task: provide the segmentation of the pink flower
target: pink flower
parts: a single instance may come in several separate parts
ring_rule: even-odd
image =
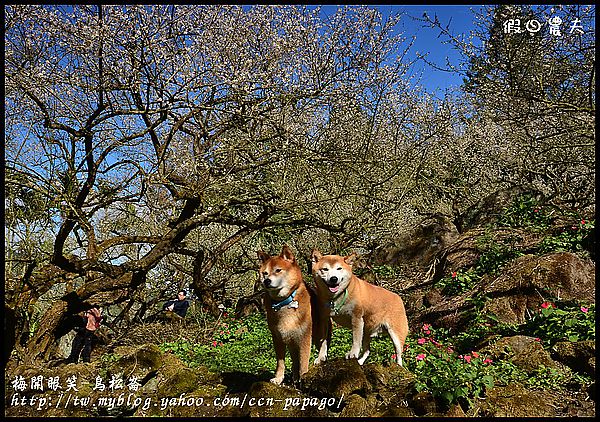
[[[582,308],[580,308],[582,312],[586,313],[588,312],[588,308],[587,308],[583,306],[580,307]]]
[[[456,278],[457,274],[456,270],[455,272],[452,273],[452,278]]]
[[[217,345],[217,341],[213,341],[212,344],[213,347],[216,347]]]
[[[466,355],[465,354],[464,359],[467,363],[470,363],[471,357],[470,355]]]
[[[479,358],[479,354],[477,352],[473,351],[472,354],[473,357],[475,358]]]
[[[425,344],[427,341],[427,339],[423,338],[419,338],[417,342],[420,345]]]
[[[535,213],[539,212],[539,209],[535,208],[534,211]]]
[[[416,360],[420,361],[424,360],[424,359],[426,355],[422,353],[420,355],[419,353],[416,357]]]
[[[395,360],[397,357],[397,356],[395,353],[391,355],[391,359]]]
[[[556,308],[556,307],[553,303],[549,302],[546,301],[541,304],[541,307],[545,309],[550,307],[550,306],[554,308]]]
[[[541,342],[541,339],[540,338],[536,338],[533,340],[540,342]]]
[[[454,353],[454,350],[450,347],[447,348],[447,353],[451,354]]]
[[[492,363],[493,361],[491,359],[487,358],[485,359],[484,359],[483,363],[486,364]]]
[[[586,223],[586,222],[583,218],[581,221],[582,226],[583,225],[587,224]]]

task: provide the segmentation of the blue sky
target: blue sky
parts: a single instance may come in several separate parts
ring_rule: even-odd
[[[445,37],[438,37],[439,30],[425,25],[425,23],[411,18],[422,19],[425,12],[433,19],[436,14],[440,23],[445,27],[449,24],[449,30],[454,34],[468,34],[474,27],[473,23],[474,11],[478,11],[485,6],[475,5],[371,5],[380,11],[384,17],[392,13],[405,13],[400,22],[399,28],[409,40],[414,34],[416,38],[408,57],[414,58],[416,53],[427,54],[427,59],[441,68],[446,68],[446,57],[454,65],[458,65],[460,59],[459,55],[450,44],[444,44]],[[421,62],[415,66],[415,71],[421,75],[420,84],[429,92],[441,97],[446,90],[460,86],[462,82],[462,76],[455,73],[437,70]],[[334,13],[338,6],[328,5],[321,8],[324,14]]]
[[[416,35],[416,39],[413,48],[413,53],[428,53],[428,60],[441,68],[446,68],[446,57],[454,65],[458,66],[460,57],[457,51],[448,43],[444,44],[445,37],[439,36],[440,32],[438,28],[425,27],[423,22],[415,21],[409,18],[404,18],[404,28],[407,36]],[[393,9],[404,10],[410,17],[422,18],[425,11],[432,20],[436,16],[443,27],[449,26],[450,32],[456,35],[463,34],[468,35],[474,28],[473,20],[474,14],[471,10],[478,11],[484,6],[464,5],[459,6],[441,5],[422,5],[418,6],[394,6]],[[421,82],[428,92],[436,92],[441,95],[447,89],[462,85],[462,76],[454,72],[446,72],[427,66],[423,63],[423,73]],[[390,6],[383,6],[381,10],[390,8]]]

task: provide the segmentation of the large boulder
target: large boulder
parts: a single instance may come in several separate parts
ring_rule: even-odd
[[[423,221],[418,225],[403,235],[378,247],[367,257],[370,264],[395,266],[398,275],[398,279],[402,281],[401,289],[406,289],[419,284],[426,280],[434,279],[440,275],[435,273],[442,268],[439,264],[439,257],[445,249],[457,239],[459,234],[454,224],[446,215],[436,215]],[[362,278],[369,279],[367,274]]]
[[[499,276],[484,285],[482,289],[482,293],[492,293],[496,296],[500,294],[509,294],[516,290],[525,293],[532,291],[536,294],[539,302],[544,302],[539,297],[559,297],[565,300],[573,300],[595,302],[595,263],[588,259],[583,259],[569,251],[544,255],[540,257],[528,255],[517,258],[506,267]]]
[[[484,277],[474,288],[459,295],[435,300],[433,306],[416,310],[408,318],[415,327],[424,322],[432,323],[448,329],[461,330],[471,321],[468,311],[473,310],[473,297],[484,295],[490,298],[481,312],[494,314],[500,322],[521,324],[525,322],[531,310],[537,311],[546,298],[559,297],[564,300],[572,300],[592,304],[595,300],[595,262],[567,252],[549,254],[539,257],[527,255],[518,258],[506,265],[499,275]]]
[[[397,416],[414,416],[414,412],[410,408],[408,402],[416,392],[414,388],[415,382],[415,376],[403,367],[393,364],[386,366],[379,364],[371,364],[359,365],[356,359],[347,360],[340,358],[336,358],[312,367],[303,378],[303,391],[312,396],[328,398],[333,397],[340,399],[342,408],[338,416],[372,416],[376,415]],[[335,411],[340,409],[330,409]]]
[[[536,391],[528,390],[518,384],[510,384],[512,385],[494,387],[487,392],[485,399],[478,400],[475,406],[474,414],[483,417],[509,417],[522,418],[535,416],[536,417],[555,417],[559,416],[555,405],[556,397],[548,391]]]
[[[528,255],[518,258],[508,265],[499,276],[482,284],[480,291],[493,299],[484,306],[484,311],[489,311],[495,314],[500,322],[511,323],[524,323],[529,309],[537,310],[542,302],[547,298],[559,297],[564,300],[573,300],[590,303],[595,301],[595,264],[592,260],[583,259],[572,253],[563,252],[550,254],[539,257]]]
[[[514,384],[496,386],[488,390],[485,397],[476,400],[474,406],[467,412],[467,416],[490,417],[510,417],[515,418],[542,417],[595,417],[595,403],[587,398],[585,393],[572,392],[561,390],[540,390],[526,389],[522,384]]]
[[[529,373],[533,373],[541,366],[559,369],[561,365],[553,360],[549,352],[545,350],[538,339],[528,336],[518,335],[499,339],[494,343],[481,349],[481,353],[489,357],[495,361],[502,360],[506,360],[510,361],[516,366]]]
[[[423,267],[428,267],[436,254],[454,241],[459,235],[457,230],[452,221],[447,216],[437,215],[423,221],[418,225],[398,238],[376,249],[371,257],[375,263],[380,264],[396,265],[404,263],[412,263],[416,262]]]
[[[244,416],[257,417],[321,417],[334,416],[335,414],[328,408],[328,404],[339,405],[340,399],[332,397],[324,397],[322,398],[310,397],[296,389],[287,386],[274,384],[270,382],[261,381],[253,384],[250,388],[246,396],[243,412]]]
[[[595,342],[592,340],[585,340],[587,341],[569,342],[559,342],[554,345],[552,349],[552,358],[569,366],[572,370],[592,376],[595,376]]]
[[[354,393],[360,394],[364,396],[371,391],[371,385],[368,381],[361,367],[356,359],[345,360],[345,359],[338,358],[324,362],[309,369],[308,373],[304,375],[303,379],[304,385],[304,390],[314,395],[322,397],[329,397],[334,396],[339,397],[343,396],[347,397]]]

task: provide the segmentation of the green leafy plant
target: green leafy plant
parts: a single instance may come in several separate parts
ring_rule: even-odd
[[[211,370],[220,372],[229,371],[237,371],[246,372],[258,375],[265,371],[274,371],[276,363],[271,334],[268,328],[266,320],[262,313],[256,313],[240,320],[224,318],[229,328],[237,327],[228,334],[225,329],[221,335],[221,329],[225,326],[218,326],[211,338],[207,339],[207,343],[196,351],[195,360],[202,362]],[[287,355],[286,365],[292,365]]]
[[[528,377],[525,381],[525,385],[531,388],[539,389],[562,390],[570,384],[586,384],[589,382],[586,377],[575,374],[569,367],[559,368],[554,368],[541,365],[534,371],[532,376]]]
[[[99,369],[99,375],[104,378],[106,378],[107,377],[108,369],[113,363],[119,360],[119,355],[109,352],[108,353],[104,353],[100,355],[100,361],[101,363]]]
[[[381,265],[379,266],[373,266],[372,271],[378,276],[385,279],[393,278],[398,276],[401,272],[400,268],[396,266],[388,265]]]
[[[581,305],[571,305],[558,302],[555,303],[546,301],[540,305],[540,309],[531,319],[527,321],[523,328],[524,333],[543,339],[544,345],[551,346],[560,341],[569,341],[573,342],[581,340],[591,340],[595,338],[595,304],[591,304],[587,306]]]
[[[541,205],[537,199],[530,194],[523,194],[516,198],[514,202],[502,212],[498,219],[497,223],[499,226],[518,227],[526,227],[536,229],[544,229],[548,227],[551,221],[554,211],[552,208]]]
[[[172,342],[167,342],[159,345],[159,349],[164,352],[168,351],[174,354],[182,360],[182,361],[194,366],[194,357],[197,352],[199,345],[195,345],[188,340],[184,339],[182,339]]]
[[[436,285],[442,288],[442,293],[448,295],[457,295],[471,288],[479,281],[480,277],[474,270],[471,269],[465,272],[459,271],[454,272],[449,276],[443,278],[436,283]]]
[[[438,337],[434,328],[428,324],[424,324],[419,335],[423,336],[409,342],[404,358],[408,369],[416,374],[416,390],[421,391],[427,391],[447,405],[459,402],[464,403],[467,408],[471,406],[474,399],[483,395],[487,389],[492,387],[495,383],[494,373],[491,364],[492,360],[473,351],[467,354],[457,354],[452,343]]]
[[[510,245],[494,242],[492,242],[485,247],[476,264],[476,270],[478,274],[494,274],[508,262],[524,254]]]
[[[232,317],[233,313],[231,312],[224,312],[220,318],[215,323],[215,327],[212,333],[212,341],[213,345],[217,344],[222,345],[227,342],[240,340],[248,330],[247,323],[242,320]]]
[[[584,248],[584,243],[593,238],[595,230],[595,220],[587,221],[584,219],[579,219],[578,223],[574,224],[569,228],[563,228],[560,233],[546,237],[539,246],[539,252],[543,253],[567,251],[576,252],[581,252]]]

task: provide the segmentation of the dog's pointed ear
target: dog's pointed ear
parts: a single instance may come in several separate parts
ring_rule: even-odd
[[[357,256],[356,252],[352,252],[351,254],[344,257],[344,260],[347,264],[352,266],[357,257]]]
[[[311,257],[312,263],[316,264],[319,260],[321,260],[323,256],[321,252],[317,249],[316,248],[312,250]]]
[[[262,263],[266,262],[270,257],[268,254],[261,250],[259,251],[257,251],[257,253],[258,257],[261,262]]]
[[[293,253],[287,244],[284,244],[281,252],[280,257],[286,260],[291,262],[295,262],[295,258]]]

